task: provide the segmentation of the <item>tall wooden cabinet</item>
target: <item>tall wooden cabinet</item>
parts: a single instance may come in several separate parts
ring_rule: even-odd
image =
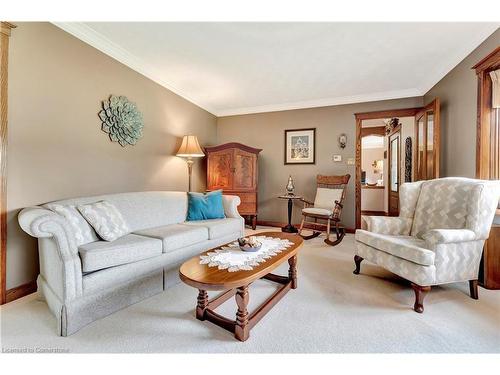
[[[222,145],[205,148],[207,156],[207,190],[215,190],[222,189],[224,194],[240,196],[241,202],[238,210],[241,215],[250,217],[253,229],[256,227],[257,215],[258,164],[258,154],[263,150],[237,143],[228,143]]]

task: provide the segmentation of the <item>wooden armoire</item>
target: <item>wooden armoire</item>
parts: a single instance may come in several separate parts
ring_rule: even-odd
[[[252,228],[255,229],[257,220],[257,201],[258,179],[258,155],[262,150],[258,149],[235,142],[206,148],[205,149],[207,157],[207,190],[211,191],[214,190],[222,189],[224,194],[232,195],[236,195],[240,197],[241,203],[238,207],[239,214],[251,219]]]

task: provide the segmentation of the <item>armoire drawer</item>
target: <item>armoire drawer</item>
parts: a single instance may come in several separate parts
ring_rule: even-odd
[[[242,202],[237,208],[239,213],[242,215],[247,215],[256,214],[257,210],[257,206],[256,202]]]
[[[253,193],[235,192],[229,192],[226,194],[232,195],[236,195],[240,197],[242,203],[245,202],[250,203],[254,203],[257,201],[256,197],[256,193],[252,192]]]

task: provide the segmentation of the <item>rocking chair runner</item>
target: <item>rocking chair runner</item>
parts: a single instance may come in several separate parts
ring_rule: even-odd
[[[310,223],[317,225],[324,226],[326,231],[327,237],[324,242],[332,246],[336,246],[341,242],[345,235],[345,228],[341,225],[340,220],[346,192],[347,185],[350,178],[349,174],[341,176],[331,176],[317,175],[317,188],[315,201],[311,202],[303,199],[304,205],[302,212],[303,217],[298,234],[307,240],[317,237],[323,230],[319,231],[314,228],[312,235],[302,235],[305,223]],[[335,229],[337,239],[333,241],[330,239],[331,225],[332,221]],[[327,224],[319,224],[317,220],[326,220]],[[307,221],[307,218],[313,218],[315,221]]]

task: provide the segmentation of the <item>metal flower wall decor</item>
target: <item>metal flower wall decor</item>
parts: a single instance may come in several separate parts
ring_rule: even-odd
[[[111,95],[107,100],[102,101],[102,109],[98,114],[102,124],[101,129],[108,134],[111,141],[118,142],[123,148],[127,145],[135,145],[142,136],[143,126],[144,127],[142,113],[138,110],[136,105],[128,100],[125,96],[115,96]]]

